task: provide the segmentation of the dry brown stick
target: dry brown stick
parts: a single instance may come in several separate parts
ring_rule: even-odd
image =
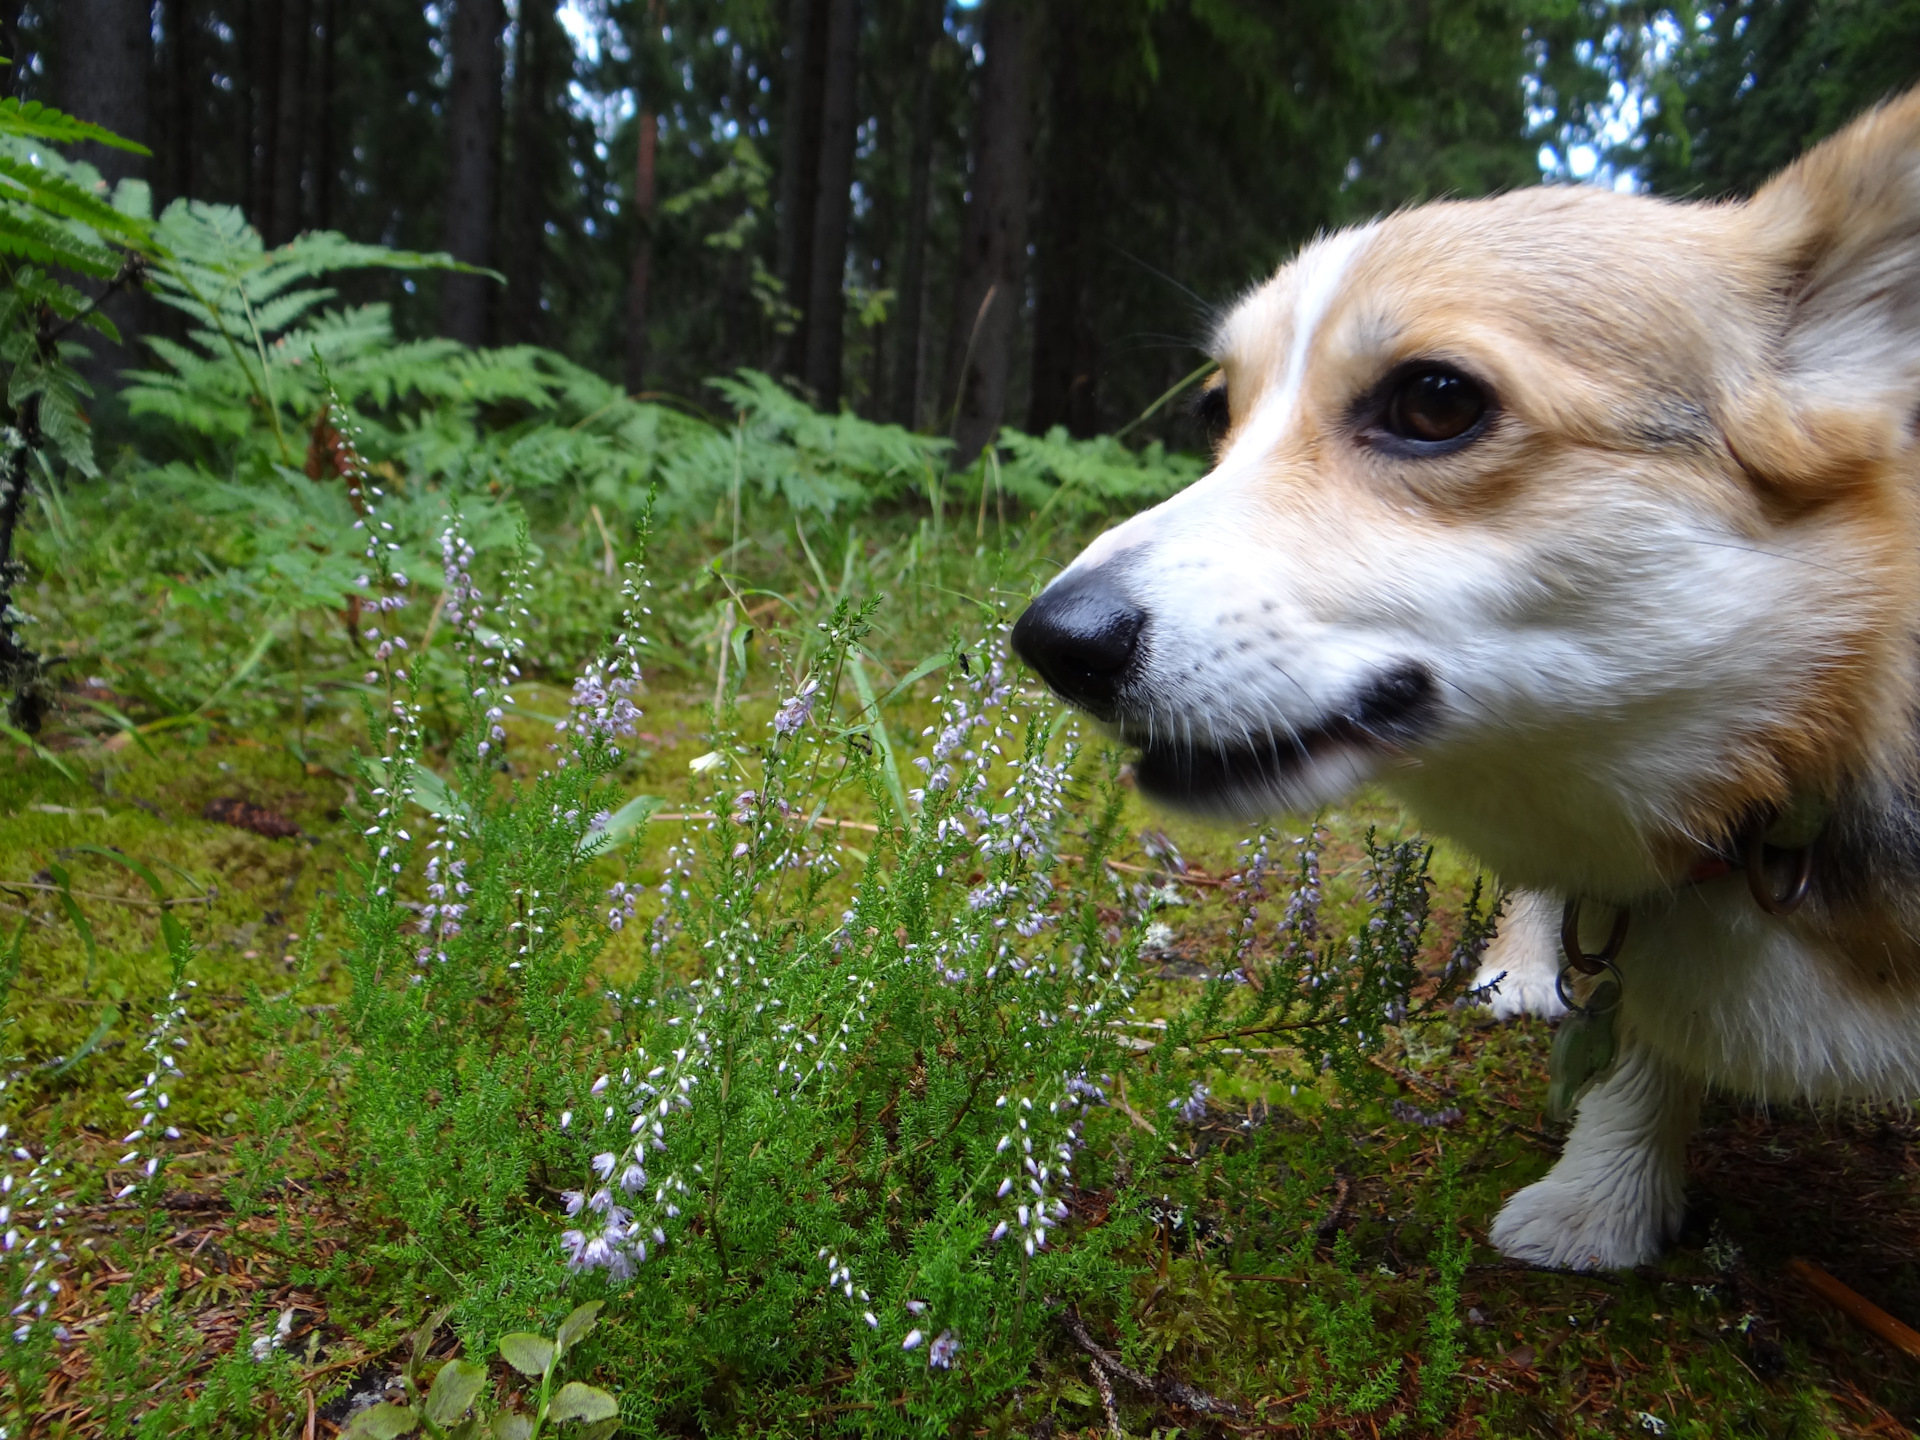
[[[1368,1063],[1403,1085],[1420,1093],[1430,1100],[1443,1101],[1457,1098],[1457,1092],[1451,1087],[1434,1082],[1403,1068],[1395,1066],[1376,1056],[1367,1056]]]
[[[829,829],[852,829],[874,834],[879,834],[879,827],[875,824],[823,816],[815,818],[811,823],[814,828]],[[655,814],[649,818],[656,821],[683,822],[711,821],[719,818],[715,812],[665,812]]]
[[[1316,1227],[1316,1235],[1323,1240],[1333,1238],[1346,1216],[1352,1191],[1352,1182],[1349,1177],[1337,1174],[1334,1178],[1334,1203]]]
[[[1856,1322],[1888,1343],[1911,1356],[1920,1358],[1920,1334],[1880,1308],[1822,1269],[1803,1259],[1796,1258],[1788,1262],[1786,1269],[1804,1284]]]
[[[93,899],[112,903],[153,908],[166,908],[172,905],[196,903],[211,903],[212,897],[206,895],[174,897],[165,902],[139,897],[120,896],[111,893],[80,890],[69,890],[65,887],[49,883],[34,881],[0,880],[0,890],[27,889],[48,892],[58,892],[64,890],[73,897]]]
[[[1098,1358],[1090,1358],[1090,1369],[1103,1406],[1112,1440],[1124,1440],[1124,1430],[1120,1420],[1114,1390],[1106,1368]]]
[[[1137,1389],[1157,1398],[1203,1414],[1237,1416],[1241,1414],[1239,1407],[1179,1381],[1156,1379],[1131,1368],[1096,1342],[1086,1328],[1075,1307],[1069,1306],[1062,1316],[1062,1323],[1068,1334],[1094,1361],[1096,1370],[1103,1369]]]

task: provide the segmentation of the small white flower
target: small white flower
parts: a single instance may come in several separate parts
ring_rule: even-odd
[[[949,1369],[961,1344],[949,1328],[942,1331],[929,1348],[928,1363],[930,1368]]]
[[[696,758],[689,762],[689,769],[696,774],[704,774],[715,769],[724,763],[724,756],[719,751],[710,751]]]
[[[909,1332],[903,1341],[901,1348],[905,1350],[912,1350],[921,1344],[924,1337],[921,1329],[915,1328]]]

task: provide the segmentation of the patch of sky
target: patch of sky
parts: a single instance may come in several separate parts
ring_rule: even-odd
[[[1671,11],[1659,10],[1638,26],[1612,26],[1598,44],[1584,40],[1575,45],[1574,60],[1607,80],[1602,100],[1567,109],[1543,76],[1548,58],[1544,42],[1534,42],[1534,66],[1521,82],[1529,131],[1542,139],[1536,161],[1545,182],[1589,184],[1624,192],[1640,192],[1647,187],[1639,165],[1648,125],[1660,112],[1653,81],[1673,62],[1685,37],[1682,22]]]

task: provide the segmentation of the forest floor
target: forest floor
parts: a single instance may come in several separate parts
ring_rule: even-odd
[[[76,692],[45,740],[79,781],[17,749],[0,766],[0,917],[26,930],[11,1041],[37,1091],[12,1143],[66,1142],[77,1263],[57,1305],[69,1335],[23,1434],[133,1433],[157,1394],[196,1394],[209,1433],[336,1434],[350,1397],[389,1376],[415,1308],[378,1259],[384,1237],[341,1159],[340,1106],[322,1106],[295,1134],[270,1133],[279,1055],[264,1016],[289,988],[297,951],[318,931],[320,963],[299,994],[307,1034],[326,1040],[346,994],[328,897],[355,882],[356,822],[345,717],[318,718],[296,753],[283,726],[141,738],[102,736],[94,691]],[[1920,1151],[1911,1114],[1711,1103],[1690,1148],[1686,1231],[1660,1264],[1628,1274],[1549,1274],[1505,1264],[1483,1241],[1500,1198],[1546,1171],[1564,1133],[1541,1116],[1550,1025],[1459,1011],[1456,1021],[1403,1036],[1381,1061],[1388,1089],[1367,1103],[1218,1087],[1183,1164],[1211,1168],[1210,1211],[1167,1223],[1130,1304],[1173,1371],[1238,1407],[1237,1418],[1206,1418],[1158,1396],[1120,1393],[1123,1413],[1161,1433],[1301,1433],[1288,1408],[1305,1391],[1298,1358],[1313,1304],[1324,1336],[1357,1296],[1370,1323],[1331,1358],[1355,1402],[1319,1433],[1425,1433],[1393,1376],[1424,1320],[1410,1309],[1395,1334],[1406,1225],[1448,1150],[1462,1179],[1461,1217],[1478,1242],[1461,1289],[1465,1352],[1446,1435],[1900,1436],[1920,1422],[1920,1359],[1894,1351],[1811,1293],[1786,1267],[1807,1259],[1894,1314],[1920,1322]],[[199,947],[174,1117],[185,1134],[159,1205],[114,1201],[81,1177],[112,1168],[144,1018],[164,980],[149,889],[85,845],[117,850],[164,871]],[[1185,909],[1141,1004],[1172,1004],[1199,981],[1228,921],[1213,880],[1231,868],[1232,836],[1148,812],[1137,804],[1131,828],[1164,827],[1186,854]],[[1033,1375],[1033,1405],[995,1429],[1098,1434],[1107,1428],[1086,1356],[1063,1327]],[[277,1315],[307,1398],[306,1413],[218,1416],[220,1388]],[[673,801],[702,742],[700,696],[653,696],[640,760],[642,787]],[[1297,1254],[1303,1233],[1277,1234],[1280,1180],[1315,1197],[1307,1224],[1320,1271],[1249,1273],[1244,1256]],[[1361,830],[1397,820],[1376,803],[1329,815],[1328,871],[1355,864]],[[1435,913],[1443,930],[1468,871],[1442,853]],[[264,1189],[240,1183],[272,1162],[287,1177]]]

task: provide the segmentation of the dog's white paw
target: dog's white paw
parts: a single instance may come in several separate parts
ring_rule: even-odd
[[[1473,982],[1475,990],[1491,987],[1486,1001],[1496,1019],[1506,1020],[1525,1015],[1556,1018],[1567,1013],[1555,987],[1561,964],[1559,932],[1560,904],[1552,897],[1539,892],[1519,891],[1511,897],[1497,933],[1487,948]]]
[[[1581,1270],[1630,1268],[1656,1259],[1669,1232],[1663,1216],[1652,1214],[1643,1206],[1620,1206],[1611,1196],[1599,1197],[1589,1188],[1561,1182],[1551,1175],[1519,1191],[1502,1207],[1489,1232],[1489,1241],[1503,1256],[1526,1263],[1560,1269]]]
[[[1511,1196],[1489,1230],[1489,1240],[1503,1255],[1528,1263],[1577,1270],[1631,1267],[1655,1259],[1664,1241],[1677,1232],[1684,1213],[1684,1146],[1697,1112],[1701,1086],[1628,1039],[1616,1067],[1581,1100],[1562,1157],[1546,1177]]]

